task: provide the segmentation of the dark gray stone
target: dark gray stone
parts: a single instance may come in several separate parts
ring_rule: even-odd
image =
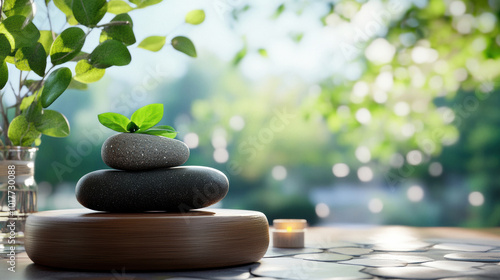
[[[189,149],[186,144],[178,140],[159,136],[135,133],[120,133],[110,137],[102,144],[101,155],[105,164],[112,168],[131,171],[146,170],[178,166],[184,164],[189,157]]]
[[[183,212],[193,209],[207,207],[223,199],[228,192],[229,184],[226,176],[221,172],[213,168],[197,166],[185,166],[179,167],[141,171],[99,170],[87,174],[80,179],[76,186],[76,199],[85,207],[99,211],[122,212],[165,211],[172,212]]]

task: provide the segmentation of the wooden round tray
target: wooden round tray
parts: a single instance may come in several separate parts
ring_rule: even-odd
[[[150,213],[117,213],[97,212],[85,209],[72,209],[40,212],[29,216],[26,223],[26,236],[25,247],[28,255],[34,263],[53,267],[88,270],[170,270],[210,268],[239,265],[255,262],[262,258],[268,248],[269,238],[268,224],[266,216],[260,212],[239,210],[213,209],[192,211],[182,214],[156,212]]]

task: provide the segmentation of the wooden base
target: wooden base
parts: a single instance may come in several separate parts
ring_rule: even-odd
[[[25,248],[28,255],[34,263],[59,268],[90,270],[171,270],[212,268],[245,264],[255,262],[262,258],[268,248],[269,240],[268,220],[263,213],[252,211],[217,209],[199,210],[181,214],[157,212],[149,213],[115,213],[97,212],[85,209],[38,212],[27,219]]]

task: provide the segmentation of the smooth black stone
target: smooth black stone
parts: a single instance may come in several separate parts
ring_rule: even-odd
[[[126,170],[136,171],[179,166],[183,164],[188,160],[190,152],[186,144],[178,140],[159,136],[135,133],[120,133],[110,137],[103,143],[101,151],[101,156],[105,164],[112,168]]]
[[[174,212],[185,212],[191,209],[203,208],[216,203],[226,196],[229,186],[228,178],[221,172],[213,168],[197,166],[184,166],[179,167],[141,171],[99,170],[87,174],[80,179],[76,186],[76,198],[84,207],[98,211],[125,212],[163,211]]]

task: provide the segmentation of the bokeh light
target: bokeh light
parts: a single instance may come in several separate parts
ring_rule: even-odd
[[[350,170],[348,165],[344,163],[336,163],[338,164],[334,164],[332,168],[332,172],[335,176],[340,178],[348,176]]]
[[[358,169],[357,174],[360,181],[364,182],[368,182],[372,180],[374,175],[372,170],[371,168],[367,166],[363,166]]]
[[[369,201],[368,206],[368,208],[370,212],[375,213],[379,213],[383,210],[384,206],[383,202],[378,198],[373,198]]]
[[[278,165],[274,167],[273,167],[272,171],[272,175],[274,179],[279,181],[284,180],[287,176],[287,170],[284,166]]]
[[[476,191],[469,193],[468,199],[469,203],[473,206],[482,206],[484,203],[484,195],[480,192]]]
[[[330,210],[329,206],[324,203],[318,203],[315,207],[315,211],[317,216],[321,218],[325,218],[329,216],[330,214]]]
[[[199,143],[199,137],[196,133],[190,132],[191,133],[187,133],[184,137],[183,140],[187,146],[191,149],[194,149],[198,147]]]
[[[424,191],[421,186],[415,185],[410,187],[409,187],[407,191],[407,196],[409,200],[413,202],[417,202],[421,201],[424,197]]]

